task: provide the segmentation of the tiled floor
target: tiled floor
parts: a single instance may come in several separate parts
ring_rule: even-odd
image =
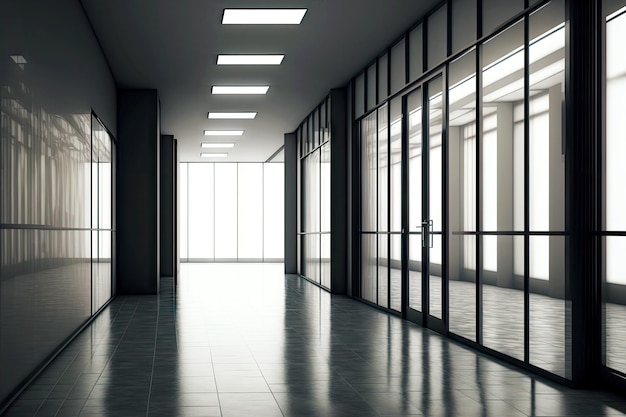
[[[189,264],[183,265],[177,294],[173,293],[170,282],[163,281],[161,296],[118,297],[21,396],[4,416],[258,416],[356,416],[626,416],[626,399],[604,392],[576,391],[562,387],[503,364],[431,332],[346,297],[332,296],[302,279],[284,275],[280,264]]]

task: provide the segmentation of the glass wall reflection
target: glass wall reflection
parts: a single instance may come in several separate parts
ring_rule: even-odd
[[[15,65],[13,77],[3,78],[4,85],[0,89],[0,255],[0,394],[0,400],[4,399],[93,314],[99,310],[112,296],[113,273],[112,258],[115,226],[113,220],[114,172],[115,142],[98,118],[90,114],[50,114],[42,105],[43,100],[30,87],[30,71]]]

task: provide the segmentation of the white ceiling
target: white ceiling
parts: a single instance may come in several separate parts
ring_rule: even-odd
[[[341,87],[379,53],[440,1],[433,0],[81,0],[102,46],[119,88],[156,88],[160,96],[162,133],[174,135],[178,140],[181,161],[208,161],[200,156],[204,129],[244,129],[244,135],[235,139],[236,147],[228,150],[229,156],[219,162],[265,161],[282,146],[284,133],[293,131],[332,88]],[[220,25],[223,9],[228,8],[309,8],[302,25],[263,26]],[[281,53],[286,55],[282,66],[216,66],[217,54],[239,54]],[[211,85],[234,85],[271,85],[266,96],[211,96]],[[257,119],[248,121],[207,120],[208,111],[258,111]],[[225,141],[231,138],[212,138],[211,141]]]

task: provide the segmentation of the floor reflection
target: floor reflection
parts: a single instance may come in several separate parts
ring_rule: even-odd
[[[178,290],[174,293],[170,281],[163,281],[161,296],[119,297],[73,342],[4,415],[9,416],[303,416],[507,416],[626,415],[626,399],[599,391],[577,391],[561,387],[502,363],[406,321],[345,297],[333,296],[301,278],[283,275],[281,264],[183,264]]]

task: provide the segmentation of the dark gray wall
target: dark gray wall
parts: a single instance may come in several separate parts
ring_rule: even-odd
[[[0,1],[0,165],[0,410],[59,347],[91,317],[92,269],[91,244],[91,181],[89,168],[91,157],[91,109],[95,111],[110,130],[116,132],[116,84],[79,2],[75,0],[44,2],[36,0],[15,1]]]
[[[159,292],[160,263],[160,223],[159,219],[160,205],[160,168],[160,131],[159,100],[156,90],[119,90],[118,95],[118,114],[117,205],[117,251],[118,261],[117,290],[118,294],[155,294]]]
[[[331,292],[337,294],[347,294],[347,264],[349,259],[348,242],[349,227],[348,216],[348,158],[347,113],[346,109],[347,103],[346,88],[331,90],[330,96],[331,110],[330,118],[331,130],[331,214]]]
[[[173,276],[175,264],[175,208],[175,171],[176,167],[175,146],[175,140],[173,135],[161,135],[160,166],[160,272],[161,276]]]
[[[299,161],[296,134],[294,133],[284,134],[284,144],[285,190],[285,252],[284,257],[285,269],[285,273],[292,274],[297,274],[297,223],[298,215],[297,192],[297,173]]]

